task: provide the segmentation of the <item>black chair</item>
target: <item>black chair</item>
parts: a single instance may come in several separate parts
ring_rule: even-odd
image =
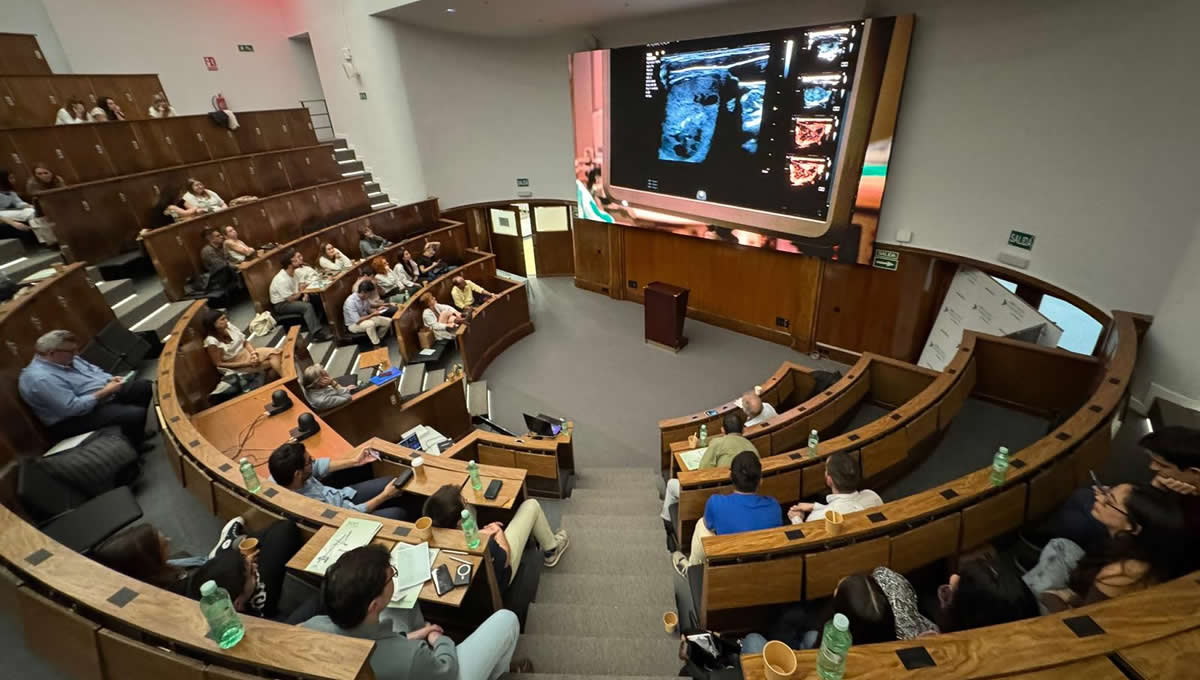
[[[125,486],[115,488],[89,500],[79,492],[60,482],[44,470],[39,459],[31,458],[22,461],[18,470],[17,495],[22,506],[34,520],[41,531],[52,539],[81,554],[86,554],[103,541],[141,518],[143,513],[129,488]]]

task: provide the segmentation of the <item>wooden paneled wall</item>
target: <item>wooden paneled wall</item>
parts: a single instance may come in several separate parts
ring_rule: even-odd
[[[53,124],[58,110],[70,99],[80,99],[90,110],[100,97],[111,97],[116,100],[127,120],[149,119],[148,111],[154,95],[163,91],[157,74],[123,74],[95,75],[72,74],[68,75],[0,75],[0,129],[39,127]]]

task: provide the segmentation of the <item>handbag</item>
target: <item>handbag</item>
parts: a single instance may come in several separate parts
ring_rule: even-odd
[[[678,675],[691,677],[697,680],[741,680],[743,676],[740,663],[741,649],[737,642],[723,639],[718,634],[711,632],[703,632],[696,634],[682,636],[679,655],[684,664]]]
[[[433,347],[434,343],[434,334],[429,328],[421,328],[418,332],[418,338],[421,349],[429,349]]]

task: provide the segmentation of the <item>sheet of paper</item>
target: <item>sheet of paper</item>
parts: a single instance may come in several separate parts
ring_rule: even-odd
[[[328,568],[334,564],[341,555],[349,551],[369,544],[382,527],[381,522],[356,518],[347,518],[321,549],[309,564],[305,567],[305,571],[323,576]]]
[[[410,609],[417,603],[419,596],[424,584],[421,583],[402,590],[396,590],[391,601],[388,606],[394,608]],[[430,559],[429,565],[431,573],[435,561],[441,549],[431,548],[429,551]]]
[[[434,354],[436,350],[432,348],[427,348],[429,349],[424,349],[419,352],[419,355],[428,356]]]
[[[73,448],[81,443],[88,437],[95,433],[91,431],[85,433],[64,439],[56,444],[49,450],[42,455],[46,456],[50,456]]]
[[[430,551],[428,543],[412,545],[398,542],[391,552],[391,563],[396,572],[394,579],[394,584],[397,591],[405,590],[414,586],[422,584],[430,578],[430,568],[431,564]]]
[[[687,470],[694,470],[698,469],[700,461],[706,448],[698,448],[682,452],[679,455],[680,460]]]

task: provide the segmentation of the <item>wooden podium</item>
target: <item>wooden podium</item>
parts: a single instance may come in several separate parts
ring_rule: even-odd
[[[687,338],[683,336],[683,328],[687,307],[689,290],[661,282],[651,282],[644,287],[645,342],[677,352],[687,345]]]

